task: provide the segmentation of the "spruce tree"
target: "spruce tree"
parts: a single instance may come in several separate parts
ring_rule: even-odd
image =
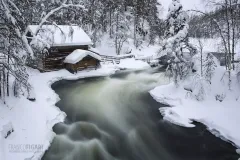
[[[196,49],[189,43],[188,32],[189,27],[188,24],[188,18],[187,14],[183,10],[183,8],[179,0],[172,0],[172,2],[169,8],[169,9],[166,22],[166,27],[167,29],[165,33],[165,40],[163,46],[160,51],[159,57],[165,56],[169,57],[168,58],[169,67],[172,73],[174,80],[175,84],[177,85],[179,81],[185,78],[191,70],[192,66],[191,57],[196,53]],[[184,50],[188,49],[186,50],[188,50],[190,54],[184,55]]]
[[[214,58],[212,54],[210,52],[207,56],[205,61],[204,62],[204,69],[205,73],[204,74],[205,78],[207,81],[208,82],[211,84],[212,78],[214,74],[215,69],[217,66],[214,60]]]

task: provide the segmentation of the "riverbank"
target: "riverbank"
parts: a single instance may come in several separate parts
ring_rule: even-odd
[[[37,70],[29,69],[30,79],[29,81],[34,89],[36,96],[36,102],[30,102],[24,97],[11,99],[7,99],[7,107],[1,107],[0,118],[0,126],[10,123],[12,124],[14,131],[7,139],[0,137],[0,159],[7,160],[13,159],[17,159],[22,160],[26,158],[39,159],[49,147],[54,135],[52,128],[56,123],[63,122],[66,116],[67,115],[58,109],[55,105],[59,99],[58,95],[51,89],[51,85],[55,82],[63,79],[74,80],[89,77],[107,76],[115,73],[116,70],[103,68],[105,69],[101,69],[87,72],[83,71],[73,75],[67,71],[63,70],[55,72],[43,73],[39,73]],[[26,148],[25,149],[26,145],[38,145],[42,146],[38,149],[30,150]],[[14,146],[15,150],[14,149],[9,146]]]
[[[154,89],[150,91],[150,93],[156,101],[169,105],[170,107],[161,108],[160,111],[164,118],[166,120],[178,125],[186,127],[195,127],[195,125],[191,122],[196,121],[202,123],[207,126],[209,131],[213,133],[216,136],[230,142],[239,148],[240,146],[240,126],[239,128],[240,118],[239,114],[240,112],[240,98],[239,100],[240,91],[239,84],[235,73],[232,73],[231,82],[231,90],[229,90],[228,83],[228,76],[223,76],[226,70],[222,67],[218,66],[215,71],[211,85],[204,86],[205,93],[203,101],[197,101],[194,94],[184,89],[188,84],[188,86],[193,83],[193,78],[192,80],[188,80],[180,85],[178,88],[172,83],[168,85],[159,86]],[[223,99],[215,100],[217,95]]]
[[[126,63],[129,61],[132,63],[127,66],[123,69],[130,70],[141,70],[150,67],[149,65],[141,61],[131,60],[127,60],[123,60],[118,64],[103,64],[102,67],[96,70],[87,70],[81,71],[76,74],[71,74],[66,70],[62,70],[53,72],[41,73],[36,70],[28,68],[29,81],[33,88],[34,96],[36,99],[35,103],[28,100],[23,96],[16,98],[11,97],[6,99],[6,104],[0,103],[0,131],[2,134],[0,137],[0,160],[7,160],[14,159],[22,160],[28,158],[34,159],[38,159],[42,157],[45,152],[49,147],[51,142],[56,134],[52,131],[52,127],[59,122],[63,122],[66,116],[64,112],[60,111],[58,107],[54,105],[60,100],[57,94],[52,90],[51,85],[56,82],[62,80],[76,80],[91,77],[95,77],[108,76],[113,74],[117,71],[121,69],[121,65]],[[6,130],[12,129],[11,128],[15,131],[5,138]]]
[[[91,160],[157,160],[161,159],[174,160],[227,160],[225,159],[237,160],[238,156],[234,147],[230,144],[216,137],[206,130],[205,126],[199,123],[193,123],[197,126],[194,128],[181,127],[164,121],[158,111],[158,107],[166,107],[154,100],[148,92],[150,90],[157,86],[169,83],[168,78],[165,77],[163,72],[153,69],[148,70],[131,72],[121,72],[105,78],[91,78],[75,81],[60,80],[52,85],[52,89],[58,94],[61,100],[55,105],[67,114],[66,122],[55,125],[53,129],[56,135],[50,147],[41,160],[57,160],[61,159],[74,160],[78,159]]]

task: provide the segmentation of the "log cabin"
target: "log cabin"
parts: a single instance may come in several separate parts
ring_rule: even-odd
[[[41,53],[36,54],[38,55],[38,60],[34,63],[32,63],[36,66],[31,66],[38,69],[43,72],[52,71],[63,69],[67,66],[69,66],[64,63],[65,58],[75,51],[79,49],[84,50],[88,50],[92,44],[92,42],[90,38],[81,28],[77,26],[60,25],[54,26],[56,25],[43,25],[39,31],[37,31],[38,26],[36,25],[29,25],[27,29],[25,34],[28,38],[28,42],[31,43],[34,39],[33,40],[33,35],[37,35],[37,36],[41,41],[39,42],[49,44],[49,46],[44,48],[41,52]],[[92,59],[87,57],[83,60],[85,61],[90,60],[92,61]],[[90,62],[86,64],[92,64],[93,62]],[[76,67],[79,68],[80,70],[80,67]],[[35,33],[38,32],[37,34]],[[98,64],[97,62],[96,65]],[[75,63],[74,66],[76,65]]]
[[[95,53],[92,53],[94,52],[78,49],[77,49],[65,58],[64,62],[67,70],[72,73],[76,73],[77,71],[82,70],[87,68],[91,68],[96,69],[100,66],[101,57]]]

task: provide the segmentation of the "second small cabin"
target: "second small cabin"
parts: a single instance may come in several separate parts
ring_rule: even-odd
[[[64,61],[66,69],[72,73],[74,73],[80,70],[86,69],[88,68],[97,69],[100,65],[101,57],[95,53],[88,51],[79,49],[77,50],[76,50],[66,57]]]

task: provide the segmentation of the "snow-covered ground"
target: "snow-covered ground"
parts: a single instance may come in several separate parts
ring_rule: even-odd
[[[157,54],[155,53],[159,50],[159,46],[158,44],[154,45],[149,45],[145,43],[139,48],[137,50],[136,48],[133,44],[132,38],[131,40],[130,38],[128,43],[124,43],[122,50],[122,54],[130,53],[134,55],[135,55],[136,58],[147,57],[151,56]],[[101,38],[101,43],[98,43],[96,47],[96,51],[102,55],[115,56],[116,56],[116,52],[113,39],[110,39],[109,36],[106,35]]]
[[[238,80],[237,82],[236,73],[232,73],[231,91],[229,90],[228,83],[228,76],[226,75],[223,77],[226,68],[218,66],[215,71],[212,81],[211,85],[206,83],[204,87],[205,89],[205,99],[202,101],[197,101],[194,94],[194,86],[193,89],[193,93],[185,90],[186,86],[192,86],[197,82],[194,82],[193,77],[191,79],[187,80],[181,84],[178,88],[172,83],[168,85],[159,86],[149,92],[158,102],[163,103],[169,105],[169,107],[159,109],[162,115],[163,115],[165,120],[169,121],[178,125],[189,127],[194,127],[193,120],[200,122],[206,125],[211,132],[217,136],[222,138],[226,140],[232,141],[236,146],[240,147],[240,115],[239,117],[240,109],[240,86]],[[224,100],[221,102],[216,100],[217,95],[221,96]]]
[[[32,69],[27,69],[30,76],[29,81],[34,89],[36,96],[36,101],[32,102],[28,100],[24,97],[18,98],[10,98],[6,100],[7,104],[0,103],[0,131],[3,135],[0,135],[0,160],[22,160],[26,158],[39,159],[49,147],[52,140],[55,134],[52,130],[52,128],[56,123],[63,122],[66,116],[66,114],[60,111],[58,107],[54,106],[59,99],[58,95],[51,89],[51,85],[55,82],[63,79],[72,80],[80,79],[86,77],[107,76],[115,73],[119,68],[118,64],[112,65],[102,65],[101,69],[95,70],[87,71],[81,71],[76,74],[71,74],[66,70],[54,71],[56,72],[40,73],[39,71]],[[137,69],[137,70],[146,68],[147,64],[144,62],[136,61],[132,59],[121,60],[120,66],[124,66],[125,69]],[[6,133],[4,133],[6,126],[13,127],[14,131],[7,139],[4,138]]]
[[[216,69],[216,73],[213,80],[213,85],[207,86],[208,90],[206,90],[206,98],[202,103],[192,99],[188,93],[183,89],[184,84],[180,85],[178,89],[172,84],[160,86],[149,92],[158,101],[170,105],[171,107],[164,108],[160,109],[160,111],[166,120],[173,122],[173,123],[187,127],[194,127],[192,120],[198,121],[204,123],[208,127],[210,131],[216,135],[234,142],[238,146],[240,147],[240,126],[239,128],[240,118],[239,114],[240,112],[240,88],[236,80],[236,75],[233,76],[232,85],[232,90],[230,91],[228,90],[226,77],[221,81],[223,75],[225,71],[223,67],[219,67]],[[131,50],[131,54],[135,55],[138,59],[151,57],[156,54],[159,49],[159,45],[151,46],[145,45],[140,49],[135,49],[130,44],[127,49],[126,45],[125,48],[127,51]],[[222,52],[222,47],[220,39],[200,39],[203,46],[203,53],[214,52]],[[109,51],[111,51],[112,55],[116,54],[114,49],[110,44],[109,46],[104,42],[110,42],[106,40],[102,43],[105,43],[103,50],[100,46],[99,50],[101,51],[106,50],[106,45]],[[220,94],[226,95],[225,100],[221,102],[215,100],[215,95]],[[198,48],[199,48],[199,40],[195,38],[190,38],[190,42]],[[240,55],[240,44],[237,44],[236,51],[237,55]],[[192,82],[186,81],[187,84]]]
[[[142,48],[136,49],[132,43],[128,43],[123,46],[123,53],[128,53],[132,52],[130,53],[136,56],[135,57],[140,59],[143,58],[154,56],[159,51],[161,44],[149,45],[144,43],[141,47]],[[208,52],[224,52],[223,49],[224,49],[222,44],[221,46],[221,39],[216,39],[210,38],[206,39],[202,38],[200,40],[203,46],[203,52],[207,53]],[[99,54],[106,55],[114,56],[116,55],[115,48],[112,40],[109,40],[109,37],[105,36],[103,36],[101,43],[100,45],[96,47]],[[190,38],[190,43],[199,48],[199,39],[195,38]],[[240,44],[239,42],[236,46],[236,52],[240,57]]]
[[[29,69],[30,78],[30,82],[35,90],[36,98],[36,102],[29,102],[25,97],[10,99],[7,100],[7,107],[1,104],[0,111],[0,131],[2,127],[10,122],[14,128],[14,132],[6,139],[1,136],[0,141],[0,160],[12,160],[19,159],[19,160],[32,157],[36,159],[41,156],[48,147],[49,147],[50,143],[54,136],[54,133],[52,132],[52,128],[56,123],[63,122],[66,115],[57,108],[55,104],[59,99],[58,97],[51,88],[51,84],[62,79],[77,79],[86,77],[101,76],[105,76],[111,74],[116,71],[112,69],[102,69],[86,72],[84,71],[74,75],[65,70],[57,71],[58,72],[40,73],[35,70]],[[43,145],[42,147],[36,150],[26,149],[27,145]],[[18,149],[14,147],[21,147]]]
[[[237,81],[236,77],[236,73],[232,73],[232,86],[230,91],[228,88],[228,80],[227,75],[223,78],[225,71],[224,67],[217,66],[216,70],[211,85],[205,86],[205,100],[200,102],[194,99],[190,93],[184,90],[184,86],[193,84],[193,79],[186,81],[181,85],[177,88],[173,83],[171,84],[157,87],[149,92],[158,102],[170,105],[170,107],[162,108],[159,110],[164,117],[164,119],[176,124],[187,127],[194,127],[191,120],[194,120],[205,124],[212,133],[226,140],[226,139],[232,141],[236,146],[240,147],[240,115],[239,117],[240,109],[240,87]],[[202,44],[204,53],[213,52],[222,52],[222,47],[220,39],[201,39]],[[190,38],[190,42],[198,48],[199,44],[198,39]],[[236,49],[236,57],[240,56],[240,44],[237,44]],[[223,102],[216,101],[216,94],[224,97]],[[199,65],[199,59],[198,61],[198,67]]]
[[[109,66],[114,66],[112,67],[124,70],[126,69],[127,70],[141,70],[145,69],[150,68],[149,64],[140,60],[136,60],[133,58],[128,58],[124,59],[121,59],[119,64],[109,64]]]
[[[113,63],[105,64],[100,69],[91,71],[81,71],[76,74],[72,74],[65,70],[55,72],[41,73],[33,69],[29,69],[30,81],[34,89],[36,96],[36,102],[30,102],[24,97],[12,99],[7,99],[7,105],[0,103],[0,133],[5,125],[10,124],[13,126],[14,132],[6,139],[0,136],[0,160],[17,159],[19,160],[27,158],[37,159],[42,156],[45,151],[49,146],[54,136],[52,128],[55,124],[63,121],[66,115],[58,109],[55,105],[59,98],[51,88],[51,84],[62,79],[74,80],[86,77],[103,76],[114,74],[116,70],[122,69],[139,70],[149,68],[148,64],[142,61],[129,58],[120,60],[120,64]],[[187,81],[177,88],[172,84],[160,86],[149,92],[158,102],[169,104],[171,107],[162,108],[160,111],[163,115],[165,119],[182,126],[189,127],[194,127],[192,120],[198,121],[204,123],[216,136],[222,136],[226,139],[233,141],[238,146],[240,146],[240,129],[239,125],[240,121],[240,89],[234,74],[232,81],[232,91],[228,90],[226,77],[221,81],[225,68],[217,67],[213,82],[217,82],[209,86],[206,92],[206,98],[203,102],[199,102],[193,99],[189,93],[183,89],[184,85],[191,82]],[[159,48],[159,45],[151,46],[145,45],[140,49],[135,49],[130,45],[123,48],[126,52],[130,51],[138,59],[155,55]],[[212,39],[203,40],[204,48],[204,52],[213,52],[218,51],[217,41]],[[107,40],[97,48],[101,54],[110,55],[116,55],[114,47],[110,44],[106,46]],[[222,94],[225,98],[223,102],[215,101],[216,94]],[[191,39],[191,42],[197,45],[197,39]],[[41,145],[38,149],[30,146],[28,145]],[[27,146],[28,148],[23,148]]]
[[[230,92],[227,85],[227,76],[222,79],[223,74],[224,75],[225,71],[224,67],[217,66],[216,73],[212,81],[213,81],[212,85],[206,86],[206,99],[202,102],[193,99],[189,93],[183,89],[184,85],[188,85],[193,82],[191,80],[187,81],[183,84],[177,88],[172,84],[160,86],[149,92],[157,101],[170,105],[172,107],[162,108],[161,107],[160,111],[164,117],[164,119],[179,125],[187,127],[194,127],[192,120],[200,122],[206,125],[210,131],[217,136],[232,141],[236,145],[240,147],[240,115],[239,117],[240,109],[240,88],[239,84],[236,79],[236,75],[233,74],[232,83],[232,89]],[[144,45],[139,49],[135,49],[130,44],[129,46],[125,46],[125,50],[131,51],[131,55],[132,53],[138,59],[142,59],[151,57],[155,55],[159,49],[159,45],[152,46]],[[222,50],[221,39],[200,39],[203,46],[203,53],[216,52],[223,52]],[[115,52],[114,47],[108,45],[109,41],[105,39],[102,43],[104,43],[104,48],[99,48],[100,51],[106,50],[111,51],[113,56]],[[190,38],[190,43],[194,44],[199,50],[199,39],[194,38]],[[223,102],[216,101],[215,97],[217,94],[225,96],[225,98]],[[239,57],[240,54],[240,44],[238,44],[236,48],[236,52]],[[199,67],[199,59],[198,62]]]

